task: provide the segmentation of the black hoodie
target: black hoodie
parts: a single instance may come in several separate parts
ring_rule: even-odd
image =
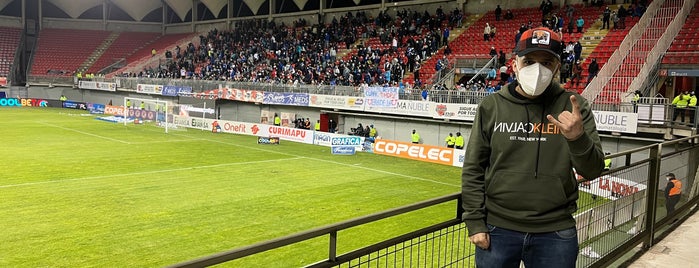
[[[579,95],[562,89],[557,83],[552,83],[543,94],[533,100],[525,98],[515,92],[516,82],[509,84],[507,88],[485,98],[479,105],[468,142],[462,174],[462,196],[464,212],[462,216],[469,230],[470,235],[488,231],[486,223],[503,228],[523,232],[539,233],[556,231],[576,226],[572,215],[577,209],[578,189],[573,170],[587,179],[596,179],[604,169],[604,157],[592,112],[587,101]],[[545,118],[548,113],[556,117],[565,110],[572,111],[570,95],[575,95],[578,101],[585,131],[577,140],[569,141],[561,134],[557,126]]]

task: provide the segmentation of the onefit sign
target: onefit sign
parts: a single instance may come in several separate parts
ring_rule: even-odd
[[[393,156],[426,162],[448,165],[453,165],[453,149],[427,145],[388,140],[378,139],[373,145],[373,152],[377,154]]]

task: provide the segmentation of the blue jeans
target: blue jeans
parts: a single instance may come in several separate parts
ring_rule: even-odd
[[[574,227],[554,232],[542,233],[524,233],[488,225],[490,233],[490,248],[484,250],[480,248],[476,248],[475,258],[477,268],[504,267],[518,268],[521,260],[527,268],[553,267],[560,268],[575,267],[578,253],[578,244],[577,231]]]

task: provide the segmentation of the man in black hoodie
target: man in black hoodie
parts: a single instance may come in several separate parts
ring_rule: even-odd
[[[468,229],[470,241],[476,245],[476,267],[519,267],[521,261],[527,267],[575,267],[578,251],[576,223],[572,215],[577,210],[578,186],[573,170],[587,180],[596,179],[604,169],[604,157],[592,112],[587,101],[578,94],[566,91],[557,83],[551,81],[560,68],[561,36],[547,28],[536,28],[524,32],[515,49],[517,57],[513,65],[517,80],[496,93],[488,96],[479,104],[467,147],[462,175],[462,197],[464,213],[462,217]]]

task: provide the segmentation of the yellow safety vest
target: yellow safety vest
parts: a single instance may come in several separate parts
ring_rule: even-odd
[[[411,135],[413,144],[414,143],[418,143],[420,139],[420,135],[416,132],[417,133],[412,133]]]

